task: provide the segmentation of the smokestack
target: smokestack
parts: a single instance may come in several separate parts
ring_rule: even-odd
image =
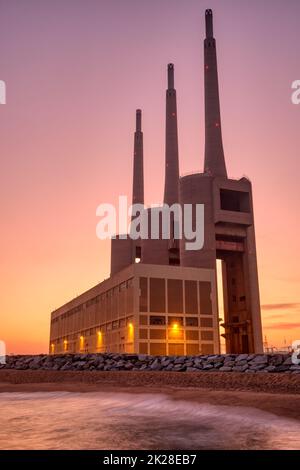
[[[144,204],[144,187],[143,164],[143,134],[141,130],[142,126],[142,112],[139,108],[136,112],[136,130],[134,136],[134,152],[133,175],[133,187],[132,204]]]
[[[176,93],[174,86],[174,64],[168,64],[168,88],[166,92],[166,119],[165,152],[165,178],[164,199],[164,203],[170,205],[179,202],[179,171],[178,148],[177,114]]]
[[[205,154],[204,173],[214,176],[218,176],[227,177],[227,174],[224,155],[222,139],[219,96],[217,63],[216,48],[216,42],[213,36],[213,17],[212,10],[209,9],[205,11],[206,29],[206,37],[204,41],[204,47],[205,101]]]

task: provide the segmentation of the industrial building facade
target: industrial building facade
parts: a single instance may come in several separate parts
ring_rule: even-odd
[[[206,34],[204,45],[205,131],[205,148],[204,171],[179,178],[179,165],[176,91],[174,87],[174,64],[168,64],[168,85],[166,93],[165,185],[163,202],[170,207],[174,204],[204,205],[204,247],[197,250],[187,250],[185,237],[178,241],[174,235],[174,219],[170,220],[171,230],[170,238],[147,239],[134,239],[117,236],[111,240],[111,277],[53,312],[51,316],[50,353],[75,352],[122,352],[164,355],[207,354],[220,352],[219,327],[221,321],[227,353],[260,353],[263,349],[251,181],[244,177],[239,180],[228,178],[222,140],[216,49],[216,42],[213,36],[212,10],[205,10]],[[137,109],[134,142],[132,203],[144,206],[144,187],[142,113]],[[217,260],[221,261],[224,301],[224,318],[219,318],[216,286]],[[151,209],[146,209],[151,221]]]
[[[215,277],[213,270],[189,268],[180,268],[169,266],[146,265],[140,263],[132,265],[73,300],[53,313],[51,323],[51,353],[100,352],[137,353],[159,355],[176,355],[209,354],[219,349],[217,306],[212,299],[216,299]]]

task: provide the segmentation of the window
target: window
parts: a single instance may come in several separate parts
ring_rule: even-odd
[[[150,311],[153,312],[164,312],[166,311],[165,300],[165,279],[155,278],[150,278]]]
[[[146,329],[139,329],[139,338],[142,339],[148,339],[148,330]]]
[[[214,340],[213,339],[213,332],[211,331],[201,331],[201,340],[210,341]]]
[[[146,343],[140,343],[139,346],[139,353],[142,354],[148,354],[148,344]]]
[[[184,345],[179,343],[178,344],[174,343],[173,344],[169,344],[169,355],[184,355]]]
[[[194,343],[190,344],[187,344],[186,347],[186,354],[189,355],[195,355],[199,354],[199,345]]]
[[[141,277],[139,281],[140,287],[140,298],[139,303],[140,301],[140,306],[139,308],[141,312],[147,312],[148,310],[148,279],[144,277]]]
[[[200,295],[200,314],[212,314],[211,293],[211,286],[210,282],[201,282],[199,283]]]
[[[131,279],[130,278],[127,282],[127,286],[126,305],[126,313],[132,313],[133,311],[133,280]]]
[[[200,321],[200,326],[203,327],[213,327],[213,323],[212,318],[201,318]]]
[[[140,325],[148,325],[148,319],[147,315],[140,315],[139,317]]]
[[[150,343],[150,355],[166,355],[166,343]]]
[[[170,257],[169,255],[169,265],[174,266],[178,266],[180,265],[180,261],[179,254],[175,255],[173,253]]]
[[[238,191],[225,189],[220,189],[220,206],[222,210],[234,211],[237,212],[245,212],[249,213],[250,211],[249,192]]]
[[[164,329],[150,329],[150,339],[166,339],[166,330]]]
[[[202,344],[201,347],[201,353],[204,354],[213,354],[214,352],[214,345],[212,344]]]
[[[166,323],[166,321],[165,316],[150,316],[150,325],[165,325]]]
[[[197,289],[197,281],[191,281],[187,280],[186,282],[185,280],[185,312],[191,314],[198,314],[198,310]]]
[[[186,317],[186,326],[193,326],[197,327],[198,325],[198,318],[192,317]]]
[[[135,249],[135,263],[139,263],[141,260],[141,246],[136,246]]]
[[[169,316],[168,319],[168,324],[171,325],[178,324],[176,325],[182,326],[183,324],[183,317],[181,317]]]
[[[172,279],[168,279],[167,283],[168,293],[168,312],[171,313],[183,313],[183,287],[182,280]]]
[[[199,337],[198,330],[187,330],[186,333],[186,340],[197,341],[199,341]]]

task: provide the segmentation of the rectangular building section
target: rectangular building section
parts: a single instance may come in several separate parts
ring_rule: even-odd
[[[219,353],[219,333],[214,270],[140,264],[133,264],[53,312],[51,318],[50,353],[54,354],[65,353],[93,353],[97,352],[134,353],[157,355],[187,355]]]

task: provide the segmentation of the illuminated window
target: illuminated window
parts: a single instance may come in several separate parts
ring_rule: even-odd
[[[168,319],[168,325],[174,326],[176,324],[179,326],[183,326],[183,317],[181,317],[169,316]]]
[[[136,246],[135,251],[135,263],[139,263],[141,260],[141,246]]]

